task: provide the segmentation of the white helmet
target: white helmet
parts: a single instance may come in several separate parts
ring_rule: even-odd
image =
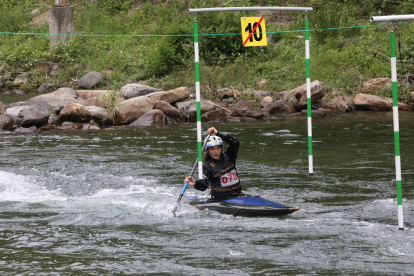
[[[206,138],[204,142],[206,144],[205,148],[206,150],[211,147],[218,146],[222,146],[223,144],[222,139],[220,137],[216,136],[215,136],[206,137]],[[208,137],[208,141],[207,139]]]

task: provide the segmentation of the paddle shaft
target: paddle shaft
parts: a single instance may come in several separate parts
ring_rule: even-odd
[[[176,205],[172,211],[175,217],[175,213],[178,208],[178,206],[189,184],[189,181],[187,181],[184,185],[183,189],[181,191],[176,203]],[[198,164],[198,158],[197,158],[195,163],[191,171],[189,176],[192,176]],[[205,140],[204,144],[202,148],[203,152],[210,135],[209,133],[207,137]]]

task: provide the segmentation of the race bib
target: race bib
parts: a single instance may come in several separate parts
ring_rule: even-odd
[[[233,169],[233,170],[225,174],[220,178],[221,182],[221,186],[224,187],[230,186],[238,183],[239,181],[237,174],[235,169]]]

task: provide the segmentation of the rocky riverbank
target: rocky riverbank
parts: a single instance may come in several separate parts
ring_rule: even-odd
[[[99,129],[116,125],[124,125],[134,127],[143,127],[191,123],[196,122],[196,98],[186,86],[166,91],[137,83],[132,83],[122,87],[113,110],[108,105],[108,98],[112,91],[108,90],[75,90],[71,88],[60,88],[53,92],[37,96],[30,99],[5,105],[0,102],[0,131],[13,131],[19,133],[28,133],[55,130],[78,130]],[[272,97],[270,93],[264,90],[249,90],[240,92],[232,88],[224,88],[215,92],[214,101],[207,100],[202,97],[201,102],[201,122],[240,122],[260,120],[276,120],[278,116],[291,116],[306,115],[307,100],[306,93],[306,84],[289,91],[282,91]],[[311,83],[312,116],[325,116],[355,110],[366,110],[387,111],[392,110],[392,99],[367,94],[377,90],[391,87],[391,79],[372,79],[364,83],[359,89],[359,93],[352,97],[338,90],[328,95],[324,84],[316,80]],[[410,96],[410,103],[399,103],[399,109],[411,111],[414,100],[414,91]],[[258,85],[265,87],[266,79]]]

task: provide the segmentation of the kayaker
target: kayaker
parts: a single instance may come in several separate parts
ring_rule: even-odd
[[[239,147],[239,141],[230,135],[219,132],[213,127],[207,129],[207,133],[211,135],[206,143],[206,149],[203,166],[203,179],[196,180],[191,176],[185,178],[184,182],[189,181],[189,185],[200,191],[205,191],[210,185],[211,189],[211,199],[216,200],[222,200],[227,198],[236,197],[241,195],[241,183],[236,170],[236,160]],[[226,150],[222,153],[223,139],[228,145]]]

